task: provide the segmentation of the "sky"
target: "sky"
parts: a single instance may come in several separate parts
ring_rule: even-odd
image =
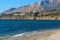
[[[0,0],[0,13],[4,11],[5,10],[9,9],[13,7],[17,8],[18,7],[30,4],[36,2],[41,2],[41,0]]]

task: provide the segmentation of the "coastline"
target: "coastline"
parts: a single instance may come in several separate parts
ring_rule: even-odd
[[[12,36],[6,39],[7,40],[48,40],[49,37],[54,35],[54,34],[58,34],[57,37],[59,35],[58,33],[60,33],[60,29],[53,29],[51,30],[39,31],[35,31],[23,33]],[[53,38],[53,37],[50,39],[52,40]],[[57,39],[58,39],[59,38],[57,38]],[[55,37],[56,37],[56,36],[55,36]]]

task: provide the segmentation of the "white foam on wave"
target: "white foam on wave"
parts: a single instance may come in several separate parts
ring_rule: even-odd
[[[13,38],[19,37],[28,36],[39,33],[38,31],[33,31],[31,32],[27,32],[19,34],[12,36],[10,37]]]
[[[12,36],[12,38],[17,37],[21,37],[26,33],[22,33],[20,34],[19,34]]]

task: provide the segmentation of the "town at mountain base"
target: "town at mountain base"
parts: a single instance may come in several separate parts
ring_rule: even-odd
[[[0,15],[0,19],[10,19],[23,20],[60,20],[60,10],[52,10],[54,11],[42,12],[44,11],[40,12],[32,12],[22,13],[18,12],[10,14],[4,14]]]
[[[12,8],[8,10],[6,10],[3,12],[2,13],[0,16],[0,19],[11,19],[24,20],[60,20],[60,0],[41,0],[43,1],[34,3],[24,6],[16,8]]]

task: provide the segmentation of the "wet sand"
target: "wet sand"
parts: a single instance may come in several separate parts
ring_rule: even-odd
[[[60,29],[56,30],[50,30],[42,31],[38,32],[40,31],[36,32],[35,33],[34,32],[30,33],[32,32],[26,34],[25,36],[25,33],[22,37],[22,35],[16,35],[14,36],[16,37],[12,36],[9,38],[5,40],[60,40]],[[34,34],[33,34],[31,33],[34,33]],[[29,36],[29,34],[30,34],[30,35]]]

